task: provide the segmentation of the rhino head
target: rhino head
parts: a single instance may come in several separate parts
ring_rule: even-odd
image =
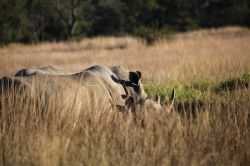
[[[132,110],[130,111],[135,112],[143,110],[153,111],[158,112],[163,111],[169,113],[173,110],[175,99],[176,94],[174,88],[172,92],[172,93],[168,101],[162,104],[161,105],[161,100],[159,95],[157,95],[157,97],[156,101],[149,98],[147,98],[138,102],[135,101],[133,97],[129,97],[126,101],[126,103],[127,109]]]
[[[129,72],[129,83],[128,81],[125,85],[128,87],[132,87],[134,92],[132,94],[124,96],[125,102],[125,106],[127,110],[132,110],[130,111],[135,112],[141,110],[150,110],[158,112],[161,111],[165,111],[168,113],[172,110],[174,106],[175,98],[176,94],[174,88],[171,95],[168,101],[162,104],[161,105],[161,100],[159,95],[158,94],[156,100],[150,99],[147,95],[140,80],[141,80],[141,72],[137,71],[135,72]]]

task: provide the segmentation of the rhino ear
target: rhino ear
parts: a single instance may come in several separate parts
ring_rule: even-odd
[[[140,78],[141,80],[141,75],[142,75],[140,71],[135,71],[137,72],[129,72],[129,80],[133,83],[134,83],[138,85]]]
[[[140,81],[141,78],[141,74],[142,75],[140,71],[136,71],[136,72]]]

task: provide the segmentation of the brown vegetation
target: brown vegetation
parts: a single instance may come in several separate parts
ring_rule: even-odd
[[[13,44],[5,48],[0,49],[0,54],[1,58],[0,65],[0,75],[13,75],[18,69],[25,68],[37,67],[47,65],[57,66],[62,69],[71,71],[73,70],[77,71],[96,64],[115,65],[121,65],[131,70],[135,69],[143,72],[143,77],[152,81],[163,82],[189,81],[187,80],[226,76],[237,73],[242,73],[248,69],[250,62],[249,54],[250,50],[249,44],[250,38],[250,32],[248,29],[236,28],[226,28],[217,30],[206,30],[177,35],[175,40],[168,42],[160,42],[154,46],[148,47],[140,42],[140,41],[130,37],[114,38],[116,37],[102,37],[82,40],[81,42],[49,43],[45,43],[37,45],[26,46],[17,44]]]
[[[250,121],[250,91],[248,86],[232,91],[225,91],[223,95],[217,94],[216,102],[212,100],[210,90],[205,91],[204,107],[196,109],[197,113],[196,118],[189,118],[174,112],[168,116],[163,112],[159,114],[152,112],[141,112],[135,122],[132,116],[125,117],[123,114],[109,110],[91,110],[83,107],[78,118],[72,116],[73,106],[68,114],[61,114],[60,100],[56,98],[51,102],[47,103],[33,101],[13,93],[1,98],[0,105],[0,165],[117,165],[229,165],[246,165],[250,163],[250,135],[249,131]],[[206,30],[176,35],[172,41],[164,41],[157,43],[153,46],[146,46],[136,39],[129,37],[116,38],[112,37],[107,38],[101,37],[83,40],[79,42],[53,43],[44,43],[37,45],[24,45],[14,44],[0,49],[0,76],[13,76],[18,69],[53,65],[68,71],[78,71],[95,64],[116,65],[121,65],[131,70],[141,70],[144,83],[153,82],[159,84],[184,84],[203,79],[210,80],[221,80],[235,75],[250,72],[250,29],[235,27],[223,28],[225,29]]]

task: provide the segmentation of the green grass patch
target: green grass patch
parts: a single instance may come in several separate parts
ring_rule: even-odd
[[[226,91],[230,91],[230,92],[234,91],[238,89],[247,88],[249,87],[250,79],[250,73],[244,73],[246,74],[237,75],[233,77],[226,80],[223,80],[218,83],[217,86],[214,87],[214,91],[217,93],[225,92]]]
[[[149,97],[154,98],[157,94],[161,96],[161,101],[163,102],[167,101],[171,94],[173,88],[176,90],[176,108],[179,110],[186,109],[190,109],[195,110],[198,106],[199,108],[207,104],[212,104],[219,103],[222,105],[226,105],[230,98],[237,93],[242,90],[246,90],[249,86],[250,76],[249,72],[244,74],[240,74],[226,79],[217,80],[217,81],[213,80],[209,81],[210,80],[200,80],[187,84],[179,84],[175,85],[167,84],[155,84],[151,83],[145,84],[145,90]]]

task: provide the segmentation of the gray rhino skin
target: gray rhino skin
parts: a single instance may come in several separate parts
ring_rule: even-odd
[[[78,73],[72,74],[59,70],[53,67],[48,67],[32,69],[26,69],[18,71],[15,77],[12,78],[8,77],[4,77],[0,79],[0,86],[1,88],[0,93],[3,93],[12,86],[18,89],[25,89],[25,91],[30,91],[30,93],[44,94],[46,101],[50,100],[51,96],[55,96],[55,94],[60,93],[62,104],[65,108],[71,103],[74,103],[75,108],[78,110],[83,106],[86,108],[96,109],[100,108],[105,109],[115,108],[121,111],[126,111],[130,110],[134,112],[140,110],[146,110],[144,109],[159,111],[165,110],[169,112],[172,108],[174,103],[175,93],[174,91],[168,103],[161,105],[160,103],[160,99],[156,102],[148,98],[146,93],[140,80],[141,78],[141,72],[137,71],[135,72],[131,72],[121,67],[117,66],[109,67],[96,65],[98,66],[93,66]]]
[[[70,75],[74,73],[72,73],[66,72],[62,70],[52,66],[47,66],[39,68],[26,69],[22,69],[18,71],[15,75],[17,77],[25,77],[37,74],[48,75]]]

